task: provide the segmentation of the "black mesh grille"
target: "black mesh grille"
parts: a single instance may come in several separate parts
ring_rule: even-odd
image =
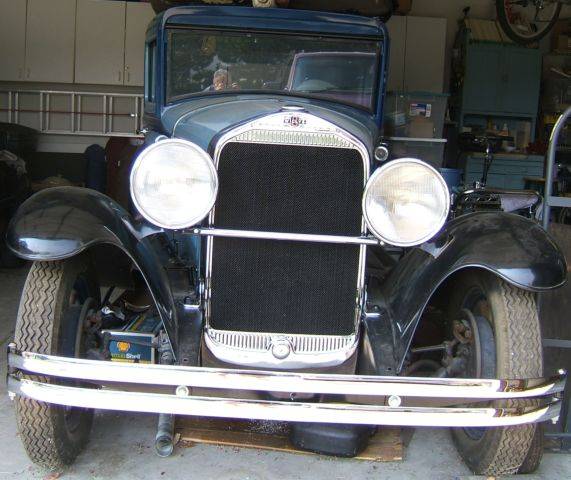
[[[226,238],[215,238],[213,244],[211,313],[212,328],[240,331],[343,335],[353,332],[358,269],[359,246]],[[361,200],[364,176],[362,159],[356,150],[336,148],[234,143],[228,143],[221,152],[218,169],[220,184],[215,213],[215,227],[222,228],[300,233],[359,235],[361,231]]]

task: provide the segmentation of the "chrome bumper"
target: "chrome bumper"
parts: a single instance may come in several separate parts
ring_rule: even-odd
[[[473,426],[506,426],[557,419],[561,406],[559,396],[563,391],[566,378],[565,371],[550,379],[516,380],[476,379],[450,379],[362,376],[276,372],[119,363],[58,357],[26,352],[18,353],[12,347],[9,352],[8,390],[13,395],[21,395],[32,399],[61,405],[114,410],[267,420],[380,425],[468,427]],[[291,393],[306,393],[366,397],[366,403],[317,403],[245,399],[192,395],[193,388]],[[78,380],[92,384],[94,388],[78,387],[47,382],[43,379],[30,379],[21,374],[29,374]],[[513,402],[501,407],[502,400],[537,398],[533,407],[515,406]],[[405,406],[411,401],[416,404],[424,400],[431,405],[437,400],[448,406]],[[493,406],[472,407],[473,403],[497,400]],[[167,393],[152,393],[148,390],[164,388]]]

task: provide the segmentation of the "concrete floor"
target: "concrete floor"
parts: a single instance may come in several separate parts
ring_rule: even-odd
[[[445,479],[466,478],[471,475],[457,454],[445,429],[417,429],[405,452],[405,459],[401,462],[379,463],[305,455],[300,455],[244,449],[199,445],[189,448],[177,448],[170,458],[158,458],[153,451],[156,417],[152,415],[111,412],[98,412],[90,444],[74,465],[62,473],[60,479],[99,479],[110,478],[143,480],[160,478],[177,479],[256,480],[312,479],[316,480],[361,479]],[[0,456],[0,479],[48,479],[49,475],[29,461],[19,440],[12,405],[6,393],[4,383],[0,381],[0,431],[3,439]],[[4,351],[12,337],[19,299],[27,268],[14,270],[0,270],[0,352]],[[562,454],[546,454],[538,473],[527,478],[540,479],[571,478],[571,456]],[[4,378],[6,367],[5,355],[0,354],[0,378]]]

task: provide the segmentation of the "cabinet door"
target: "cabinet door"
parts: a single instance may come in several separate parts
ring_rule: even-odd
[[[402,92],[404,88],[405,49],[406,33],[406,17],[402,16],[392,16],[386,25],[388,30],[390,42],[390,50],[388,76],[387,91]]]
[[[514,48],[506,48],[504,58],[504,67],[501,80],[502,106],[502,110],[506,112],[528,114],[535,116],[538,108],[540,86],[541,68],[541,53],[537,50]]]
[[[45,82],[72,83],[74,75],[74,51],[76,0],[28,0],[26,32],[26,80],[32,81]]]
[[[125,44],[125,85],[138,86],[143,86],[144,82],[144,59],[145,41],[147,26],[154,16],[154,12],[150,3],[143,3],[127,2],[126,17]]]
[[[23,80],[24,76],[25,60],[25,37],[26,15],[26,0],[0,0],[0,80],[7,81],[14,81]]]
[[[125,1],[78,0],[77,5],[76,40],[75,67],[75,83],[123,85],[124,57]]]
[[[501,111],[501,79],[503,68],[503,50],[501,46],[496,46],[476,45],[472,44],[467,49],[464,80],[462,95],[462,109],[465,110],[484,113]]]
[[[408,16],[406,28],[406,47],[404,75],[404,84],[406,92],[421,91],[443,93],[445,62],[446,28],[446,19],[442,18],[416,17]]]

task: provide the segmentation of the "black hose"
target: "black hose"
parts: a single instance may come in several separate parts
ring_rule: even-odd
[[[404,373],[405,376],[408,376],[423,368],[425,368],[436,371],[441,368],[441,365],[437,362],[433,360],[427,359],[422,359],[415,362],[408,366]]]

